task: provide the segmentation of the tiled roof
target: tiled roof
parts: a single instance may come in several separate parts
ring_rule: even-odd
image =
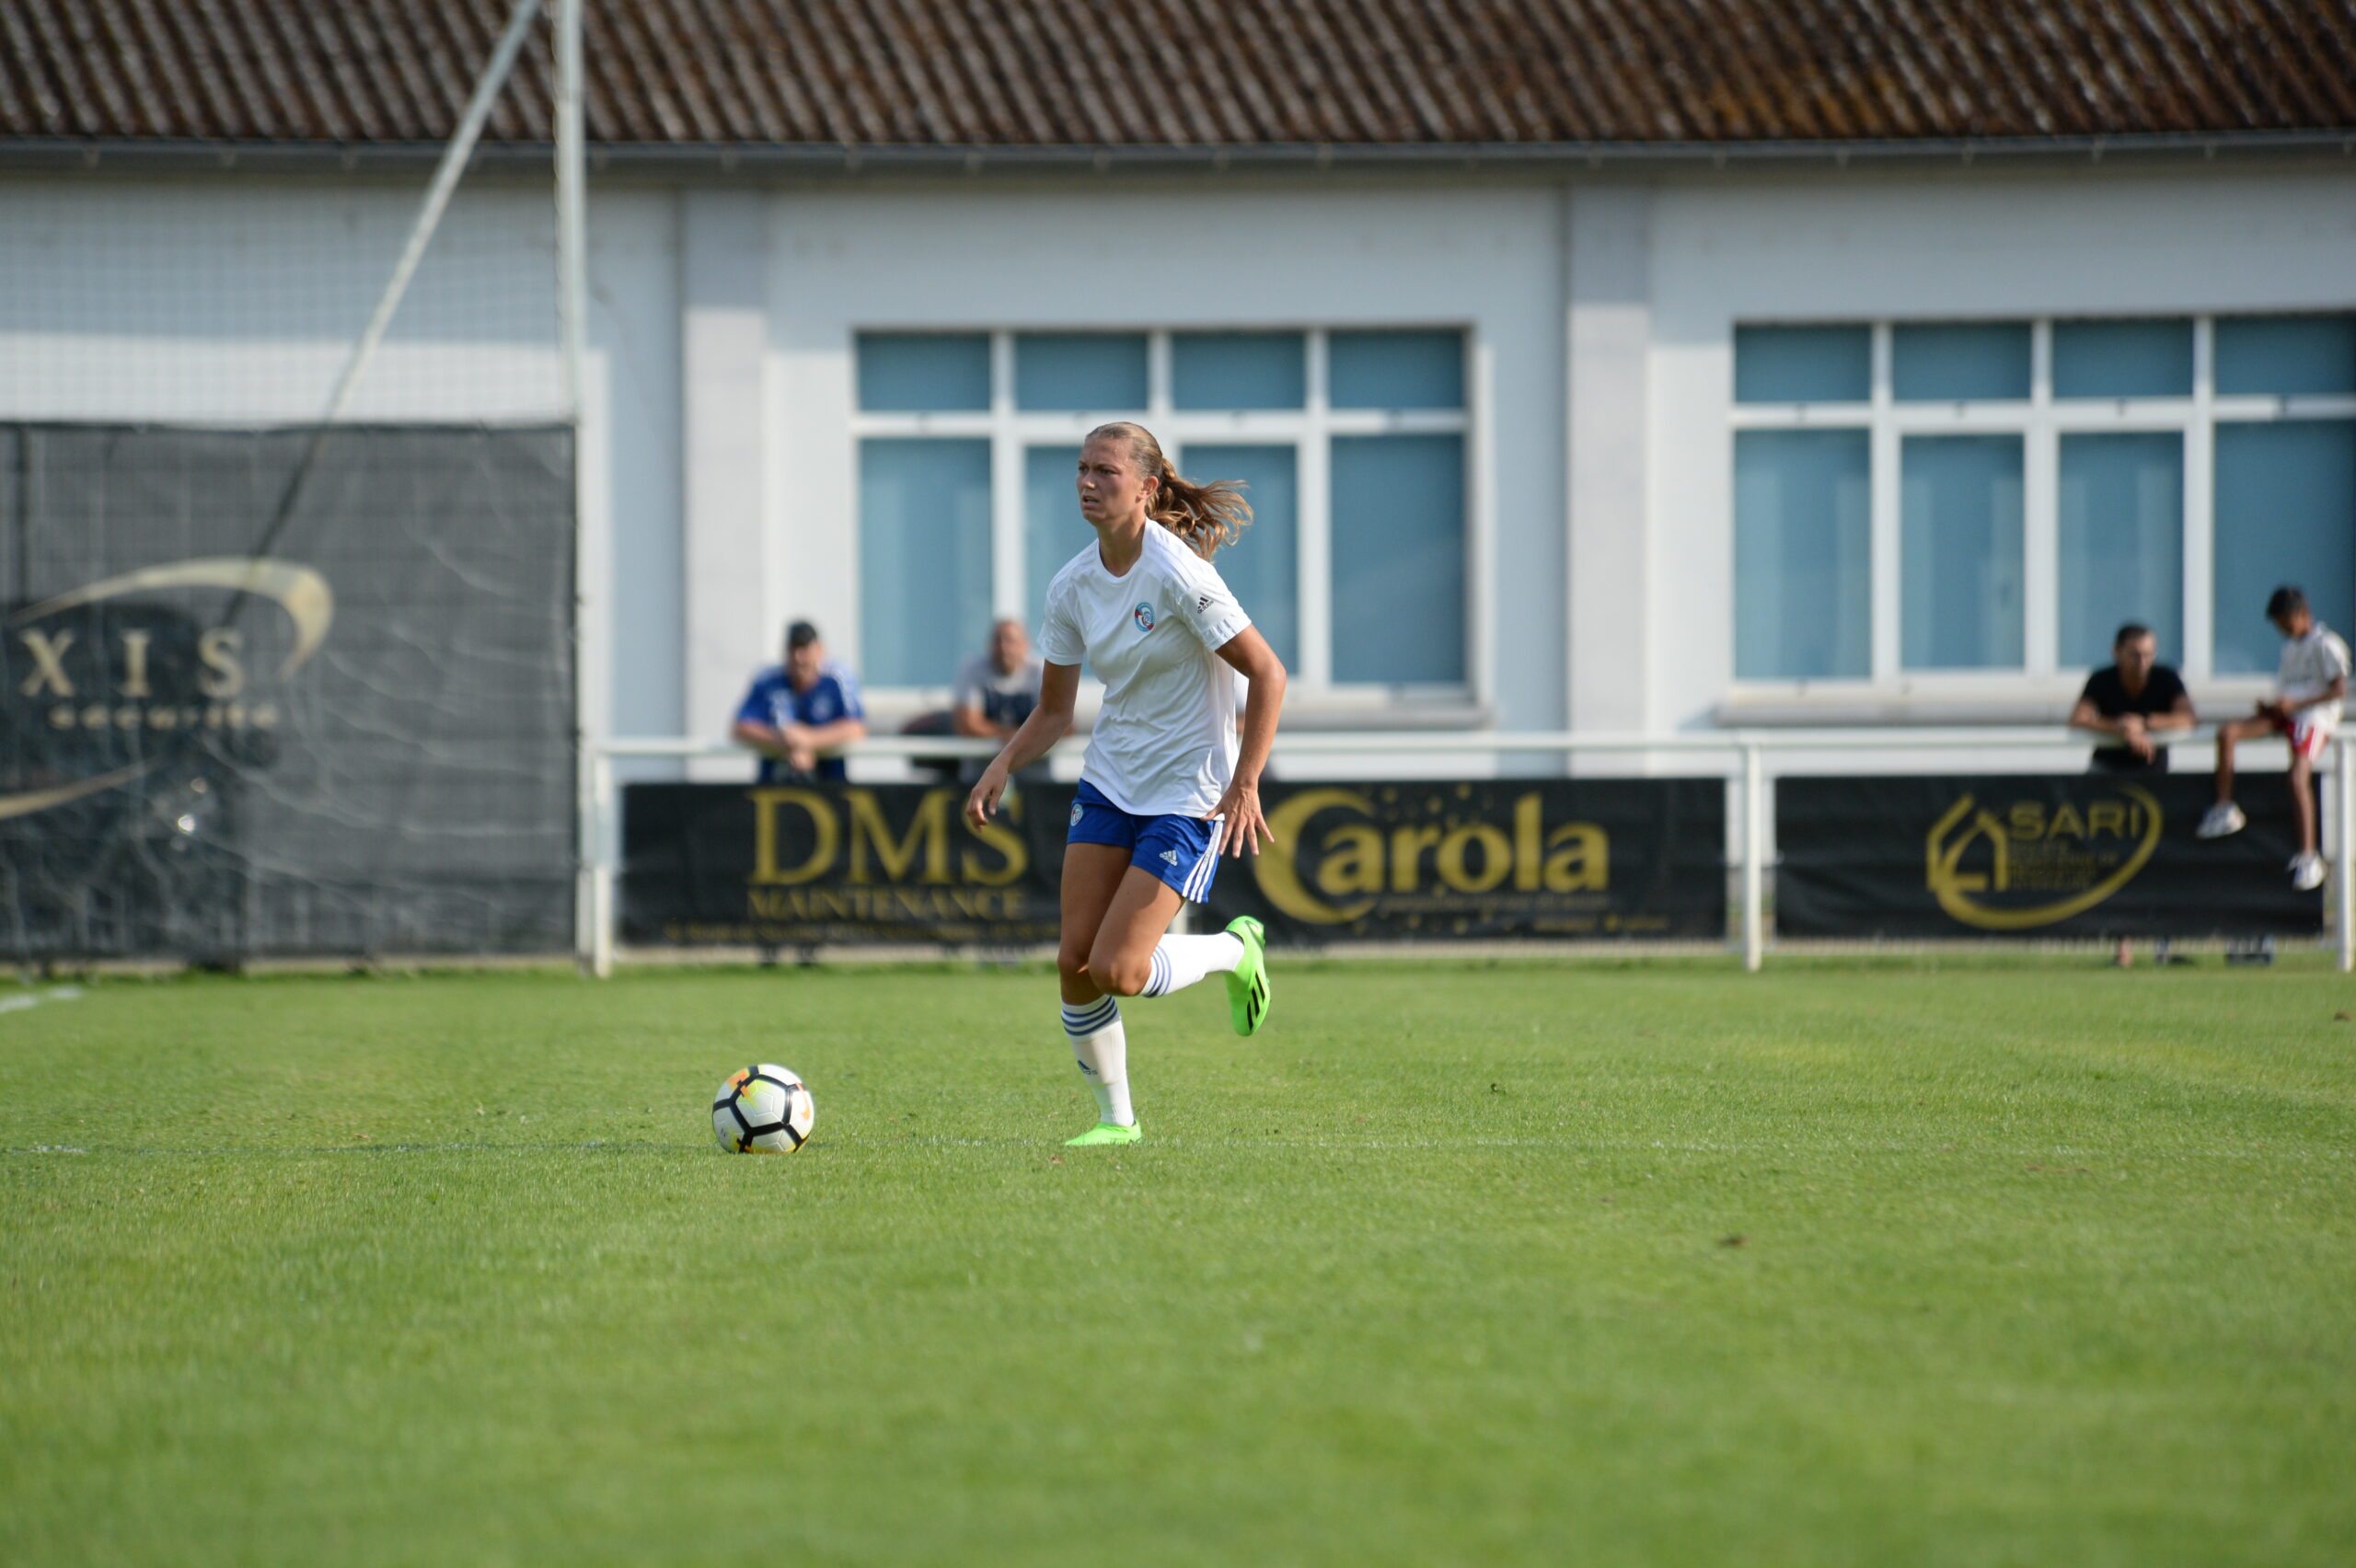
[[[799,144],[976,148],[1807,142],[2211,134],[2356,128],[2356,0],[586,0],[587,124],[593,143],[671,146]],[[340,144],[431,142],[447,136],[509,8],[508,0],[0,0],[0,141],[217,139]],[[543,28],[489,124],[490,142],[547,141],[553,70]]]

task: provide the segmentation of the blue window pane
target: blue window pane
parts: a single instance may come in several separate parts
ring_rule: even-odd
[[[1823,326],[1819,327],[1737,327],[1735,334],[1736,400],[1739,403],[1786,403],[1814,401],[1866,402],[1871,391],[1871,329],[1862,326]]]
[[[2356,621],[2356,421],[2299,421],[2274,423],[2223,423],[2215,434],[2213,665],[2218,674],[2271,672],[2277,669],[2281,638],[2264,618],[2264,605],[2276,585],[2301,586],[2316,617],[2344,635]]]
[[[2186,319],[2056,322],[2052,331],[2053,394],[2059,398],[2189,397],[2192,387],[2192,323]]]
[[[870,439],[860,442],[860,541],[862,675],[877,686],[948,686],[963,660],[985,643],[990,619],[990,447],[986,440]]]
[[[1901,663],[1909,669],[2019,667],[2024,658],[2023,447],[2018,436],[1907,437],[1902,444],[1900,472]]]
[[[1900,325],[1893,329],[1893,397],[1903,401],[2011,400],[2030,397],[2030,330],[2026,323]]]
[[[1334,438],[1331,466],[1332,519],[1331,536],[1332,667],[1334,681],[1392,684],[1461,684],[1464,678],[1464,478],[1461,437],[1450,434]]]
[[[858,406],[868,411],[925,411],[987,410],[990,405],[989,344],[986,334],[859,333],[857,340]]]
[[[2151,627],[2164,661],[2178,658],[2182,634],[2183,441],[2176,432],[2063,434],[2061,438],[2058,504],[2059,563],[2059,660],[2063,666],[2096,666],[2110,662],[2116,630],[2131,620]]]
[[[1178,333],[1172,339],[1172,393],[1174,407],[1183,409],[1298,409],[1305,405],[1305,339],[1300,333]]]
[[[1864,430],[1744,431],[1736,437],[1736,674],[1744,679],[1864,678],[1871,674],[1869,440]]]
[[[1020,409],[1040,411],[1137,411],[1145,409],[1148,399],[1147,339],[1143,334],[1039,333],[1018,336],[1015,341],[1016,403]]]
[[[1459,409],[1464,407],[1462,333],[1451,331],[1336,331],[1328,340],[1329,405],[1337,409]]]
[[[1076,480],[1080,446],[1032,446],[1025,451],[1024,508],[1025,607],[1026,623],[1035,637],[1042,621],[1047,587],[1057,573],[1085,546],[1094,545],[1094,534],[1078,508]]]
[[[1183,472],[1196,483],[1218,479],[1242,481],[1254,517],[1236,545],[1220,548],[1213,559],[1216,567],[1264,637],[1288,668],[1297,669],[1298,547],[1296,450],[1292,445],[1195,444],[1184,447]]]
[[[2356,393],[2356,315],[2222,318],[2215,325],[2215,390],[2221,394],[2325,395]]]

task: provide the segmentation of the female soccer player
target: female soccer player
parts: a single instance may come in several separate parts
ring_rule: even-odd
[[[1233,543],[1251,514],[1236,486],[1183,480],[1146,429],[1115,421],[1089,433],[1077,467],[1080,508],[1097,537],[1056,575],[1047,593],[1038,647],[1045,662],[1038,705],[975,785],[964,810],[977,827],[995,812],[1011,774],[1037,760],[1068,730],[1083,657],[1105,686],[1070,820],[1061,888],[1060,973],[1064,1031],[1099,1105],[1100,1122],[1070,1145],[1133,1144],[1141,1137],[1130,1098],[1119,997],[1167,995],[1217,972],[1227,975],[1232,1025],[1240,1035],[1256,1032],[1269,1010],[1264,928],[1246,916],[1214,936],[1165,935],[1183,900],[1206,901],[1223,851],[1239,857],[1271,840],[1256,790],[1276,728],[1287,673],[1209,562],[1217,548]],[[1230,668],[1250,682],[1239,755]]]

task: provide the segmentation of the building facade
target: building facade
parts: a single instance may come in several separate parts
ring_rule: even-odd
[[[592,183],[582,489],[591,709],[607,734],[717,736],[788,619],[815,619],[888,721],[934,706],[994,615],[1034,620],[1045,578],[1086,540],[1068,480],[1080,434],[1110,417],[1146,422],[1190,475],[1248,480],[1260,522],[1222,564],[1295,673],[1290,722],[1337,729],[1669,732],[1742,726],[2058,720],[2121,620],[2151,624],[2206,708],[2242,707],[2271,669],[2262,601],[2276,581],[2302,582],[2329,624],[2356,625],[2356,156],[2330,103],[2281,122],[2195,133],[2113,113],[2124,151],[2097,136],[1726,138],[1657,147],[1610,139],[1506,148],[1473,137],[1234,162],[1149,139],[1096,158],[964,158],[952,140],[894,161],[676,136],[658,157],[613,143]],[[0,193],[0,419],[291,422],[315,417],[407,231],[422,166],[179,156],[167,137],[56,138],[19,127]],[[352,408],[364,420],[527,421],[560,417],[550,195],[519,154],[468,178]]]

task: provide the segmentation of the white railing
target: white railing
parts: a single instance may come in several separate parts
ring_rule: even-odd
[[[2085,753],[2098,738],[2056,727],[1950,728],[1727,731],[1646,735],[1570,732],[1280,732],[1274,748],[1276,760],[1333,755],[1540,754],[1564,758],[1638,754],[1717,761],[1718,767],[1697,769],[1740,784],[1739,836],[1729,851],[1739,870],[1739,940],[1746,970],[1760,970],[1765,952],[1764,847],[1773,759],[1780,754],[1891,754],[1923,751]],[[745,748],[701,740],[629,737],[608,741],[592,749],[582,821],[579,954],[584,970],[603,978],[612,970],[615,922],[613,846],[618,817],[614,764],[618,758],[750,761]],[[2350,847],[2356,836],[2356,733],[2335,737],[2326,811],[2336,832],[2321,835],[2331,853],[2338,963],[2342,973],[2356,970],[2356,875],[2350,875]],[[994,757],[1002,743],[958,736],[871,736],[849,750],[851,757]],[[2170,746],[2207,741],[2213,729],[2154,735]],[[1057,755],[1077,755],[1087,737],[1075,733],[1058,744]],[[2281,749],[2279,742],[2256,743],[2249,750]]]

